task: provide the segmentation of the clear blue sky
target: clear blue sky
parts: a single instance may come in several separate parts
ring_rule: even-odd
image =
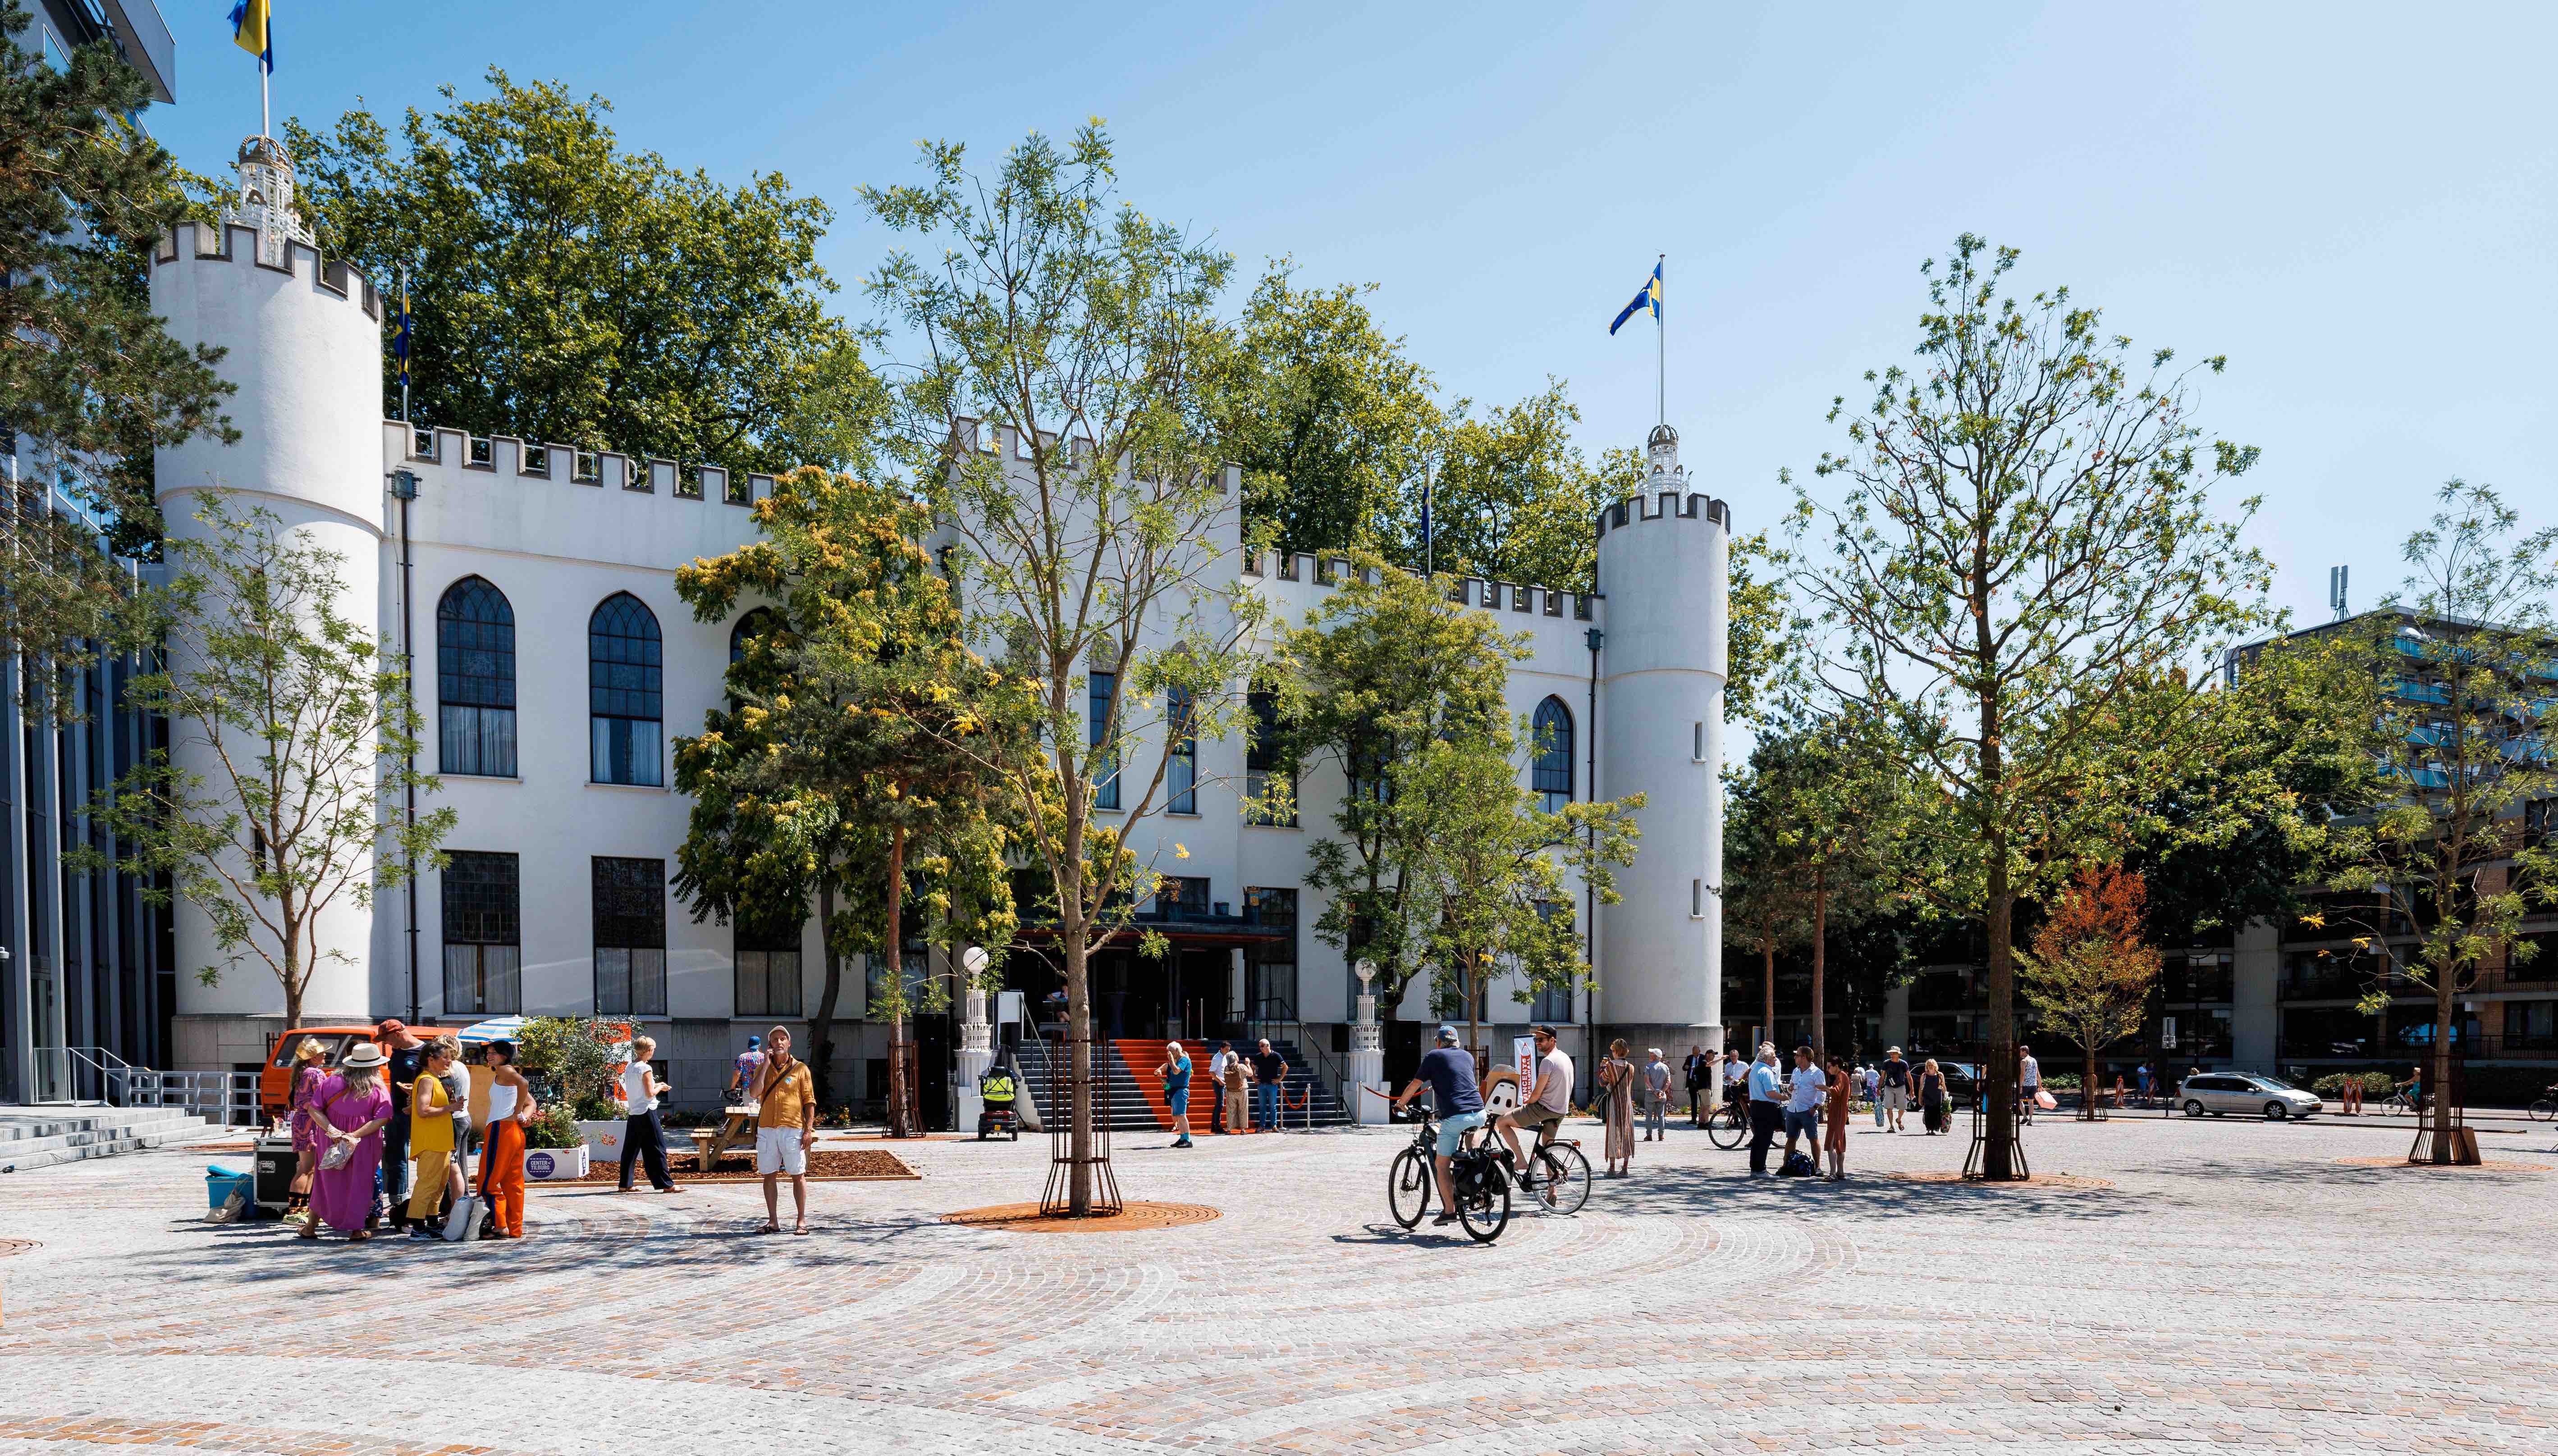
[[[2357,607],[2400,578],[2395,549],[2447,475],[2496,482],[2534,525],[2558,519],[2549,451],[2530,445],[2558,391],[2546,343],[2558,299],[2550,56],[2558,53],[2558,7],[2283,5],[1427,6],[852,5],[277,1],[276,113],[325,123],[359,96],[391,115],[451,82],[473,95],[489,63],[611,97],[624,141],[730,180],[770,170],[839,208],[826,261],[847,292],[884,247],[852,206],[857,184],[910,178],[917,138],[950,137],[992,154],[1033,128],[1059,133],[1097,113],[1118,139],[1124,194],[1150,211],[1208,228],[1251,276],[1265,256],[1293,254],[1304,280],[1376,282],[1375,311],[1451,393],[1505,402],[1562,375],[1584,411],[1583,447],[1637,443],[1652,416],[1652,338],[1605,328],[1662,251],[1669,253],[1670,410],[1691,466],[1749,528],[1779,511],[1778,468],[1807,466],[1838,436],[1822,415],[1865,371],[1907,356],[1922,300],[1917,265],[1966,228],[2023,249],[2027,285],[2067,284],[2116,330],[2195,357],[2225,352],[2230,372],[2203,386],[2201,421],[2266,453],[2245,486],[2266,497],[2252,536],[2279,565],[2278,602],[2320,620],[2330,564],[2350,564]],[[218,172],[256,121],[254,62],[229,46],[225,0],[162,0],[180,46],[179,102],[150,120],[191,166]]]

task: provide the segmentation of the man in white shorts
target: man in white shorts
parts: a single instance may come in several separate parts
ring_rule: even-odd
[[[791,1056],[789,1031],[777,1025],[767,1037],[765,1062],[754,1093],[760,1105],[756,1149],[757,1172],[762,1176],[768,1219],[763,1232],[778,1233],[778,1177],[786,1173],[791,1179],[796,1216],[794,1235],[807,1235],[806,1156],[814,1140],[815,1106],[812,1081],[806,1065]]]
[[[1531,1188],[1533,1167],[1516,1134],[1521,1126],[1537,1132],[1541,1141],[1552,1140],[1548,1128],[1558,1129],[1569,1110],[1575,1075],[1572,1060],[1558,1049],[1555,1028],[1541,1024],[1532,1031],[1538,1060],[1534,1086],[1516,1110],[1497,1119],[1494,1125],[1510,1149],[1520,1188]]]

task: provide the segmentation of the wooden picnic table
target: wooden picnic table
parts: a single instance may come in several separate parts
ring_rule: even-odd
[[[758,1106],[726,1107],[724,1123],[719,1126],[693,1129],[698,1171],[704,1175],[714,1171],[719,1157],[732,1147],[743,1147],[752,1150],[756,1139],[756,1127],[760,1110]]]

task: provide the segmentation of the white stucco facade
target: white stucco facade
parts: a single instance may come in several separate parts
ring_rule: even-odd
[[[408,621],[425,735],[420,767],[443,777],[437,804],[459,811],[448,851],[514,857],[519,932],[516,1005],[523,1013],[613,1011],[599,1002],[594,863],[599,857],[674,863],[689,805],[672,787],[671,743],[721,701],[733,620],[697,623],[673,592],[676,568],[753,540],[752,499],[771,490],[768,477],[381,421],[383,303],[369,282],[294,243],[282,268],[261,264],[252,230],[184,227],[165,242],[153,267],[153,301],[180,341],[223,346],[237,446],[194,442],[160,456],[158,486],[173,529],[186,529],[188,496],[213,487],[242,493],[346,556],[351,593],[396,642],[401,612],[399,504],[385,487],[393,472],[410,471]],[[1469,580],[1464,598],[1532,644],[1510,676],[1509,705],[1523,720],[1553,697],[1572,722],[1573,797],[1643,793],[1641,854],[1590,933],[1601,990],[1573,999],[1570,1017],[1629,1034],[1720,1040],[1719,796],[1727,509],[1690,489],[1670,432],[1655,431],[1651,488],[1598,522],[1601,596]],[[1323,908],[1303,886],[1310,845],[1327,831],[1344,786],[1335,767],[1300,782],[1298,827],[1248,825],[1240,809],[1246,746],[1240,736],[1199,743],[1197,814],[1146,820],[1131,847],[1163,872],[1208,878],[1209,901],[1240,907],[1253,889],[1298,889],[1295,1005],[1309,1033],[1350,1020],[1355,988],[1343,958],[1310,930]],[[471,577],[493,586],[512,612],[512,773],[463,772],[440,760],[438,603]],[[737,948],[730,926],[698,922],[667,888],[663,912],[664,1008],[647,1010],[679,1086],[714,1075],[747,1035],[780,1018],[738,1006]],[[590,619],[616,594],[630,594],[653,616],[661,653],[656,784],[599,783],[590,725]],[[327,932],[355,964],[322,971],[306,1003],[313,1016],[408,1016],[412,1003],[407,902],[397,891],[334,912]],[[272,980],[235,971],[213,988],[180,976],[181,1060],[194,1066],[235,1063],[274,1026],[282,1001]],[[1277,617],[1302,622],[1336,570],[1312,557],[1248,560],[1232,535],[1215,545],[1222,581],[1265,596]],[[479,1010],[445,1005],[445,875],[428,872],[416,889],[416,1009],[426,1021],[475,1019]],[[182,972],[213,959],[204,918],[182,912],[175,925]],[[799,1005],[813,1010],[822,974],[813,916],[802,934]],[[1494,988],[1495,1017],[1524,1023],[1530,1009]],[[862,976],[853,973],[838,1014],[859,1021]],[[1155,761],[1142,728],[1126,758],[1133,771]],[[837,1039],[860,1057],[867,1029]],[[1417,990],[1404,1015],[1428,1014]]]

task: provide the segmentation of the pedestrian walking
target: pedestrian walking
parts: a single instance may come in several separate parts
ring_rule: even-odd
[[[1257,1091],[1258,1121],[1263,1126],[1276,1130],[1282,1129],[1280,1093],[1288,1072],[1288,1064],[1283,1056],[1275,1052],[1266,1037],[1258,1041],[1256,1054],[1251,1058]]]
[[[1225,1101],[1228,1112],[1230,1133],[1243,1134],[1253,1131],[1250,1092],[1251,1068],[1247,1058],[1237,1053],[1227,1060],[1224,1075]]]
[[[642,1035],[633,1041],[631,1062],[621,1076],[621,1086],[627,1110],[626,1130],[620,1165],[619,1192],[633,1192],[635,1164],[643,1161],[649,1181],[659,1194],[679,1191],[669,1173],[658,1104],[667,1086],[657,1078],[649,1061],[656,1048],[652,1038]]]
[[[382,1187],[392,1230],[404,1232],[408,1223],[407,1208],[411,1186],[410,1165],[412,1125],[411,1104],[416,1079],[425,1062],[427,1044],[397,1018],[387,1018],[376,1024],[375,1037],[387,1055],[386,1075],[393,1111],[383,1136]]]
[[[311,1224],[310,1197],[315,1173],[328,1148],[329,1140],[320,1130],[317,1103],[320,1090],[329,1080],[326,1046],[318,1038],[306,1036],[295,1048],[288,1079],[288,1113],[291,1141],[297,1155],[296,1172],[289,1185],[287,1209],[282,1221],[306,1225]]]
[[[1181,1148],[1194,1147],[1189,1121],[1190,1086],[1193,1065],[1185,1047],[1178,1041],[1169,1041],[1165,1061],[1157,1070],[1162,1082],[1165,1099],[1177,1136],[1171,1146]]]
[[[1830,1181],[1842,1181],[1844,1177],[1844,1158],[1846,1149],[1848,1112],[1851,1093],[1851,1078],[1842,1058],[1834,1053],[1828,1058],[1827,1110],[1822,1138],[1822,1150],[1827,1156]]]
[[[1208,1066],[1208,1073],[1213,1099],[1212,1116],[1212,1134],[1223,1134],[1229,1131],[1228,1108],[1226,1090],[1226,1073],[1235,1059],[1227,1042],[1220,1041],[1215,1044]]]
[[[493,1237],[511,1239],[521,1238],[524,1195],[525,1126],[539,1112],[530,1085],[515,1065],[517,1050],[512,1040],[498,1039],[488,1044],[483,1057],[493,1071],[488,1101],[490,1117],[482,1147],[481,1192],[489,1211],[488,1222]]]
[[[808,1067],[790,1055],[790,1032],[776,1025],[765,1039],[764,1063],[756,1094],[758,1106],[757,1170],[762,1178],[768,1217],[762,1233],[779,1234],[779,1178],[786,1174],[791,1180],[795,1214],[794,1235],[807,1235],[806,1159],[814,1140],[815,1100]]]
[[[1599,1073],[1603,1119],[1606,1130],[1604,1151],[1609,1175],[1618,1176],[1629,1170],[1634,1153],[1634,1095],[1635,1068],[1627,1057],[1629,1046],[1622,1038],[1611,1041],[1610,1056],[1602,1061]]]
[[[1665,1140],[1665,1120],[1670,1100],[1671,1084],[1671,1070],[1663,1059],[1661,1048],[1648,1048],[1648,1060],[1642,1070],[1643,1090],[1646,1095],[1646,1117],[1644,1140]]]
[[[2034,1113],[2040,1105],[2041,1077],[2039,1062],[2033,1055],[2029,1046],[2019,1045],[2019,1107],[2024,1121],[2031,1123]]]
[[[1889,1128],[1893,1133],[1904,1131],[1904,1117],[1911,1104],[1913,1089],[1912,1069],[1899,1046],[1887,1048],[1886,1057],[1880,1069],[1881,1093],[1881,1106],[1889,1115]]]
[[[1917,1077],[1923,1128],[1926,1135],[1935,1135],[1943,1131],[1946,1119],[1947,1095],[1945,1079],[1936,1061],[1931,1058],[1924,1062]]]
[[[317,1124],[331,1144],[315,1177],[312,1204],[315,1219],[303,1227],[299,1238],[317,1239],[321,1222],[347,1234],[351,1243],[368,1240],[382,1152],[383,1132],[392,1113],[391,1098],[381,1076],[388,1059],[378,1045],[361,1041],[349,1050],[338,1073],[321,1087],[317,1101]]]
[[[1683,1078],[1690,1105],[1692,1126],[1702,1126],[1705,1114],[1703,1103],[1715,1088],[1715,1057],[1708,1054],[1697,1044],[1692,1044],[1690,1052],[1683,1062]]]
[[[427,1044],[425,1058],[412,1083],[410,1098],[411,1151],[416,1160],[416,1176],[401,1219],[413,1240],[428,1241],[439,1239],[443,1202],[457,1146],[453,1114],[455,1099],[446,1075],[460,1058],[459,1040],[447,1035]]]
[[[2340,1091],[2341,1116],[2359,1116],[2363,1098],[2362,1074],[2348,1071],[2342,1079]]]
[[[1796,1139],[1799,1134],[1810,1153],[1818,1153],[1818,1125],[1828,1082],[1821,1070],[1814,1065],[1812,1048],[1804,1044],[1793,1051],[1794,1067],[1788,1075],[1789,1094],[1784,1108],[1785,1157],[1789,1161],[1796,1151]]]
[[[1746,1095],[1752,1134],[1750,1168],[1752,1177],[1766,1176],[1773,1141],[1782,1125],[1782,1083],[1776,1067],[1776,1049],[1773,1043],[1763,1043],[1746,1071]]]
[[[1864,1068],[1864,1096],[1868,1099],[1877,1130],[1885,1130],[1889,1125],[1882,1092],[1882,1075],[1880,1065]]]

